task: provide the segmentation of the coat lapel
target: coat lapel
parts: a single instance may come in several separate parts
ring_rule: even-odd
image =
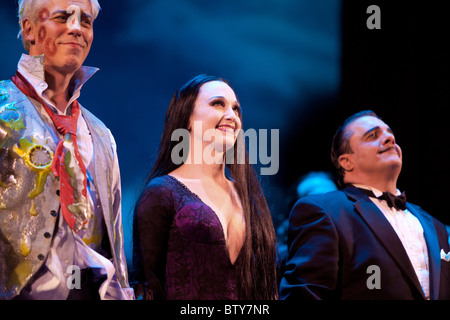
[[[81,108],[84,117],[85,117],[88,128],[91,133],[94,149],[94,158],[91,175],[95,178],[97,173],[102,173],[102,179],[93,179],[94,184],[100,199],[104,219],[110,239],[114,233],[110,226],[112,208],[110,204],[111,202],[109,198],[110,196],[111,183],[110,178],[108,165],[111,163],[109,160],[111,156],[103,142],[102,132],[98,130],[91,120],[88,114]]]
[[[440,248],[435,227],[432,218],[428,215],[423,213],[420,207],[407,203],[407,209],[418,219],[421,224],[424,231],[424,236],[426,241],[428,253],[429,267],[430,289],[430,299],[438,299],[439,294],[440,278],[441,263],[440,254]]]
[[[356,201],[354,205],[356,210],[364,220],[378,239],[400,268],[407,276],[424,298],[423,291],[414,269],[406,252],[401,241],[387,219],[374,203],[361,191],[355,187],[348,187],[343,190],[347,195]]]

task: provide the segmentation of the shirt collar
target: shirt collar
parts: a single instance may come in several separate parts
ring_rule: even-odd
[[[18,64],[18,70],[34,88],[39,96],[49,105],[59,113],[61,113],[54,105],[51,101],[48,100],[41,94],[49,87],[45,80],[44,59],[44,55],[33,56],[26,54],[22,54]],[[72,95],[66,107],[66,111],[73,101],[79,98],[81,89],[85,82],[90,78],[99,70],[98,68],[83,66],[74,74],[71,83],[71,89]]]
[[[367,190],[371,190],[374,194],[376,197],[380,197],[383,193],[383,192],[373,187],[361,184],[351,184],[354,186],[358,188],[366,189]],[[396,196],[399,196],[401,193],[399,189],[396,189]]]

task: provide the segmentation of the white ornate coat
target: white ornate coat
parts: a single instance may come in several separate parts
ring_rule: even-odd
[[[59,180],[50,172],[50,166],[59,137],[54,125],[43,119],[29,99],[9,80],[0,82],[0,299],[10,299],[19,294],[21,290],[33,277],[46,260],[50,250],[52,235],[55,230],[59,207]],[[110,132],[102,122],[81,106],[81,114],[84,118],[91,133],[94,149],[93,172],[89,172],[93,178],[100,200],[117,278],[123,288],[128,288],[127,268],[123,244],[123,237],[121,217],[121,189],[118,162],[115,146],[110,143]]]

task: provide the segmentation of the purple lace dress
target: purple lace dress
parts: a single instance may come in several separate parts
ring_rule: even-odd
[[[234,264],[231,263],[221,224],[215,212],[183,184],[173,177],[166,175],[154,179],[148,184],[135,209],[134,226],[134,261],[137,265],[141,280],[147,283],[147,287],[153,298],[158,299],[226,300],[231,299],[239,299],[239,271],[240,255]]]

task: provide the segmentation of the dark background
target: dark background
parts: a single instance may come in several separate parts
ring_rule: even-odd
[[[448,164],[450,154],[448,113],[450,86],[450,76],[449,23],[449,3],[433,1],[376,1],[382,12],[382,30],[370,30],[357,27],[364,22],[362,16],[356,14],[372,3],[368,1],[343,1],[343,48],[341,93],[338,114],[351,113],[362,106],[375,110],[392,128],[403,151],[403,169],[398,184],[399,189],[406,190],[410,201],[416,203],[446,224],[450,224],[449,210],[446,201],[450,176]]]
[[[329,156],[331,139],[336,129],[348,115],[364,109],[373,109],[392,128],[403,151],[404,163],[398,186],[402,190],[406,190],[410,201],[419,205],[446,224],[450,224],[446,196],[450,174],[447,165],[449,154],[447,109],[449,102],[449,70],[448,27],[449,5],[438,2],[339,0],[263,0],[195,1],[181,0],[123,1],[103,0],[101,13],[95,23],[95,40],[85,65],[100,67],[100,71],[83,87],[80,103],[100,118],[111,130],[117,142],[122,177],[124,230],[129,254],[131,229],[129,224],[133,205],[159,143],[166,109],[174,92],[193,75],[204,73],[222,76],[231,82],[242,104],[245,129],[280,129],[279,171],[276,175],[260,177],[277,226],[287,217],[293,200],[292,191],[299,177],[311,171],[333,171]],[[0,0],[1,55],[0,78],[7,79],[14,73],[23,48],[16,36],[18,32],[16,1]],[[367,7],[374,4],[381,8],[381,30],[370,30],[366,27]]]

